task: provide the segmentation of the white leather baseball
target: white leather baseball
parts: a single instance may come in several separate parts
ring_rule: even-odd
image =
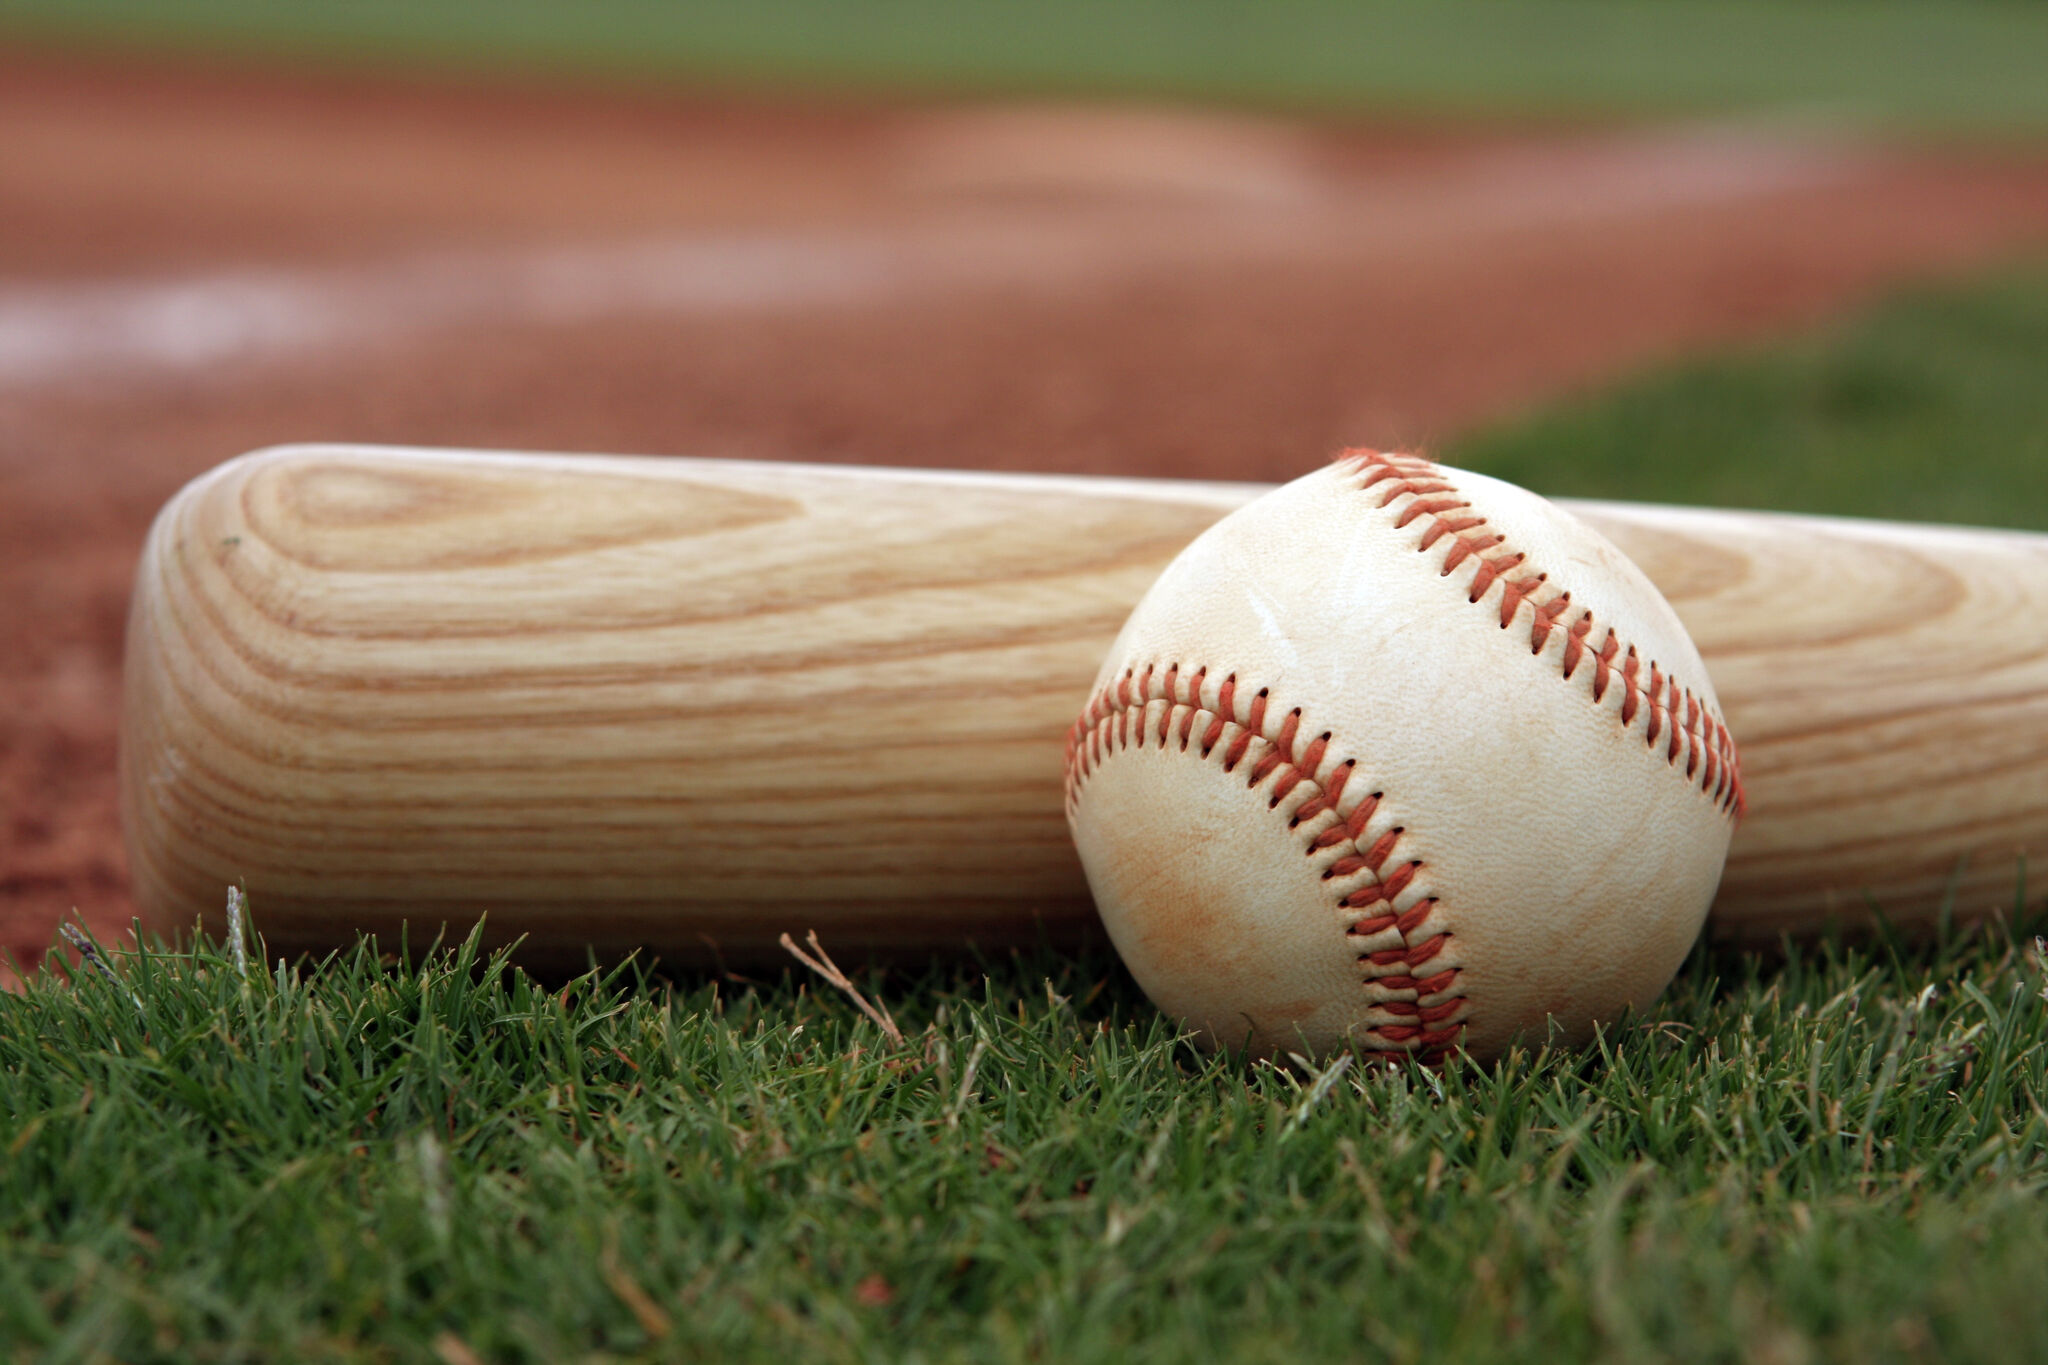
[[[1654,999],[1689,950],[1716,889],[1741,799],[1738,758],[1700,659],[1674,612],[1642,573],[1604,538],[1544,499],[1513,486],[1402,454],[1353,453],[1240,509],[1203,534],[1171,564],[1126,623],[1069,738],[1066,802],[1074,838],[1111,939],[1148,996],[1211,1046],[1317,1053],[1345,1047],[1437,1059],[1458,1046],[1484,1061],[1516,1039],[1584,1041],[1596,1023]]]

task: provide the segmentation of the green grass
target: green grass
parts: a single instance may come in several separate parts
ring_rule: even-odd
[[[2008,269],[1966,284],[1915,289],[1819,335],[1685,362],[1456,442],[1442,453],[1445,460],[1560,496],[1607,497],[2048,529],[2048,267]]]
[[[683,81],[822,90],[1135,94],[1332,110],[1374,109],[1404,114],[1777,113],[1938,130],[2048,131],[2048,7],[2016,0],[1272,0],[882,0],[361,0],[317,5],[291,0],[0,0],[0,32],[47,40],[579,75],[662,83]]]
[[[1135,1360],[2002,1361],[2048,1352],[2048,1005],[2038,950],[1993,929],[1910,951],[1822,944],[1782,963],[1696,953],[1667,999],[1584,1054],[1519,1053],[1489,1070],[1399,1071],[1232,1065],[1181,1044],[1103,958],[1028,957],[867,981],[906,1025],[896,1044],[836,994],[789,981],[658,984],[618,971],[551,989],[461,949],[394,966],[365,944],[319,965],[238,976],[220,949],[116,953],[120,980],[39,978],[0,1004],[0,1337],[21,1360]]]

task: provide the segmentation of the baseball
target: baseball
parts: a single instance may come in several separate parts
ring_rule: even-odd
[[[1092,892],[1115,947],[1149,997],[1211,1047],[1284,1052],[1499,1056],[1514,1040],[1584,1042],[1597,1024],[1650,1001],[1665,987],[1702,925],[1743,803],[1738,757],[1700,658],[1669,604],[1619,549],[1552,503],[1511,485],[1407,455],[1357,451],[1228,515],[1179,554],[1127,620],[1068,739],[1067,815]]]

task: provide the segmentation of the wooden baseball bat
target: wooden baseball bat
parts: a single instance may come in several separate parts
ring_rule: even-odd
[[[245,884],[274,950],[331,946],[357,929],[425,934],[486,915],[493,939],[525,935],[527,961],[562,964],[647,946],[672,963],[760,960],[783,932],[816,929],[832,949],[890,951],[1075,939],[1094,919],[1060,804],[1063,735],[1123,617],[1173,553],[1257,486],[695,461],[295,446],[233,460],[183,489],[158,517],[139,566],[129,631],[121,778],[136,897],[148,923],[171,930],[218,916],[227,884]],[[1581,502],[1572,506],[1643,565],[1693,631],[1741,748],[1750,803],[1710,923],[1721,936],[1762,940],[1868,914],[1926,923],[1949,893],[1964,916],[2012,907],[2018,860],[2048,842],[2048,536],[1755,513]]]

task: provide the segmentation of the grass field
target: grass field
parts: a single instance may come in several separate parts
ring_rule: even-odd
[[[1293,108],[1389,111],[1413,118],[1450,114],[1761,113],[1922,129],[2033,133],[2048,129],[2048,8],[2015,0],[1286,0],[1253,6],[1226,0],[869,0],[757,0],[745,4],[705,0],[350,0],[350,4],[307,5],[275,0],[0,0],[0,33],[66,42],[309,57],[382,66],[406,63],[669,83],[687,82],[820,91],[1015,92],[1187,98]]]
[[[474,962],[468,949],[388,970],[366,946],[312,970],[236,973],[222,951],[120,958],[120,976],[0,997],[0,1337],[49,1360],[384,1359],[1139,1360],[1995,1361],[2034,1358],[2047,1340],[2048,1014],[2039,952],[1995,932],[1907,955],[1821,946],[1780,965],[1696,955],[1668,999],[1582,1056],[1522,1052],[1486,1072],[1244,1066],[1195,1055],[1126,987],[1108,959],[1022,958],[874,986],[908,1034],[895,1043],[828,989],[726,981],[670,991],[595,973],[554,990]]]
[[[1810,338],[1682,363],[1458,442],[1442,457],[1557,496],[1603,497],[2048,529],[2048,266],[2009,269],[1973,284],[1918,288]]]
[[[1402,1071],[1217,1062],[1179,1043],[1106,955],[1027,957],[862,978],[904,1026],[900,1043],[805,975],[665,983],[622,972],[543,986],[461,949],[395,964],[364,944],[323,964],[238,971],[224,952],[122,954],[72,987],[49,975],[0,1000],[0,1334],[16,1359],[85,1360],[1136,1360],[2016,1361],[2048,1355],[2048,982],[2033,925],[1996,925],[1916,945],[1820,943],[1777,959],[1698,950],[1667,998],[1584,1053],[1523,1052],[1488,1070]],[[1669,495],[2044,524],[2048,275],[2034,270],[1907,298],[1819,339],[1682,368],[1472,442],[1471,456],[1571,491],[1595,492],[1645,451],[1676,452]]]

